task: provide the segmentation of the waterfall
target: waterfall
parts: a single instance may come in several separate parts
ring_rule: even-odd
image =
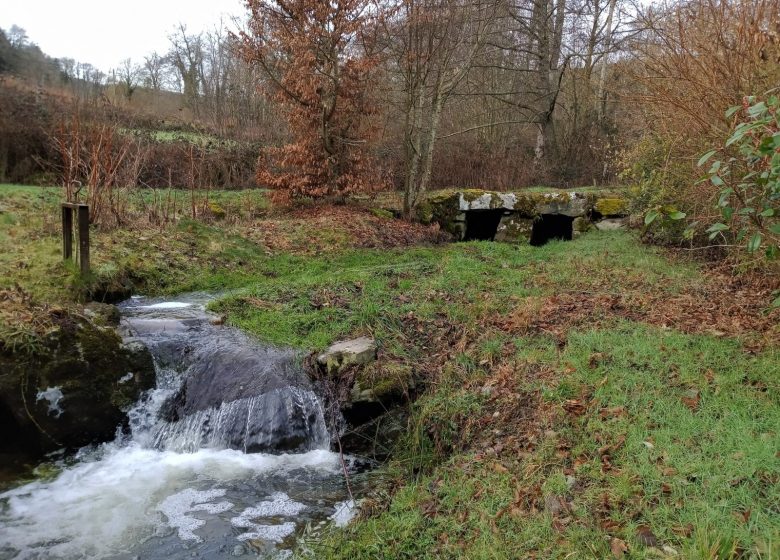
[[[201,307],[179,303],[143,305],[136,300],[124,306],[126,335],[139,339],[148,345],[154,357],[158,375],[157,394],[151,396],[131,413],[131,417],[144,418],[144,422],[136,422],[133,437],[156,449],[190,453],[201,448],[234,449],[246,452],[301,452],[327,448],[330,440],[320,402],[299,363],[301,358],[293,351],[264,345],[231,328],[211,325]]]
[[[54,478],[37,480],[0,493],[0,558],[23,560],[93,558],[112,559],[188,560],[195,557],[224,560],[247,553],[283,557],[295,544],[294,534],[347,522],[355,508],[345,487],[340,456],[328,450],[329,438],[321,404],[301,366],[298,352],[264,345],[234,329],[212,325],[204,307],[207,298],[195,294],[173,302],[153,302],[139,297],[121,306],[123,337],[143,341],[153,353],[158,384],[128,411],[128,430],[120,429],[114,442],[81,450],[76,456],[58,461]],[[354,468],[353,459],[346,457],[347,468]]]

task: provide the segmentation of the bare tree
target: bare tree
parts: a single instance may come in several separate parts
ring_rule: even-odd
[[[386,25],[388,51],[391,55],[392,69],[397,74],[402,90],[404,177],[404,213],[411,217],[430,184],[434,151],[443,110],[456,88],[467,75],[475,59],[484,47],[496,14],[498,2],[491,0],[403,0],[396,17]]]
[[[133,94],[139,83],[142,71],[140,66],[136,64],[129,58],[123,60],[118,68],[113,71],[113,79],[117,84],[121,86],[124,95],[129,102]]]
[[[171,50],[168,56],[172,64],[179,74],[186,103],[197,112],[198,104],[198,99],[203,72],[203,39],[202,34],[191,35],[187,33],[186,25],[180,23],[175,33],[170,36]]]
[[[142,70],[143,74],[144,85],[156,91],[162,89],[164,83],[168,62],[167,57],[161,56],[156,51],[149,55],[145,56]]]
[[[29,38],[27,34],[26,30],[14,24],[11,27],[8,32],[7,37],[12,47],[18,49],[23,47],[29,43]]]

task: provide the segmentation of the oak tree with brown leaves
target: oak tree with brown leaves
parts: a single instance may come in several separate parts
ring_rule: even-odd
[[[372,133],[370,119],[375,110],[369,95],[373,71],[377,61],[366,50],[366,31],[374,27],[379,15],[374,0],[246,0],[250,16],[247,30],[241,34],[241,51],[245,60],[261,69],[266,78],[262,86],[264,92],[275,99],[285,118],[291,142],[284,146],[265,149],[259,158],[257,181],[278,190],[283,197],[342,197],[351,192],[368,190],[378,186],[380,174],[367,152],[367,143]]]

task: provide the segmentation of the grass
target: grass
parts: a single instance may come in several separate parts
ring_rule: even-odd
[[[148,293],[231,289],[213,305],[229,322],[267,341],[316,351],[343,337],[371,333],[381,345],[380,359],[370,372],[376,384],[400,384],[402,392],[417,387],[408,430],[390,463],[376,473],[376,494],[366,497],[364,516],[345,530],[327,533],[314,552],[321,558],[646,558],[669,556],[699,559],[778,558],[780,538],[780,357],[776,346],[759,349],[743,344],[752,334],[728,336],[671,306],[659,319],[651,313],[667,299],[693,297],[709,310],[729,303],[707,298],[711,280],[696,264],[643,245],[629,232],[590,232],[573,243],[553,242],[539,248],[482,242],[372,249],[360,246],[407,226],[366,212],[350,214],[331,209],[270,216],[263,192],[211,193],[212,200],[228,210],[225,220],[205,223],[180,217],[177,225],[164,230],[144,226],[94,233],[94,278],[82,278],[59,259],[58,190],[0,185],[0,288],[16,284],[50,305],[73,300],[84,287],[130,281]]]
[[[159,227],[139,225],[107,231],[92,230],[92,275],[82,278],[74,267],[61,259],[59,204],[62,189],[13,185],[0,185],[0,287],[8,287],[18,284],[40,301],[62,303],[80,299],[87,293],[97,290],[110,290],[131,282],[139,290],[151,293],[177,292],[197,283],[197,279],[206,276],[202,283],[229,282],[232,277],[238,278],[256,262],[266,258],[263,249],[241,237],[230,224],[217,220],[210,224],[188,219],[189,199],[187,191],[170,191],[177,198],[178,224],[162,231]],[[208,199],[235,222],[241,220],[248,222],[268,210],[264,191],[211,191]],[[141,191],[129,201],[138,210],[152,202],[152,192]],[[158,190],[157,195],[163,198],[168,197],[169,190]]]
[[[200,147],[222,146],[233,147],[237,147],[240,143],[232,140],[223,139],[216,136],[198,132],[184,131],[156,130],[136,129],[124,129],[120,132],[131,135],[141,136],[145,136],[156,142],[163,143],[181,142],[191,144]]]
[[[538,446],[520,449],[509,444],[497,453],[491,451],[507,436],[477,437],[454,430],[450,436],[466,447],[402,487],[384,513],[360,522],[324,541],[320,552],[334,558],[611,558],[613,538],[625,543],[629,558],[650,558],[675,554],[683,558],[776,558],[780,550],[780,485],[779,480],[780,364],[776,350],[759,356],[746,355],[735,341],[702,336],[690,336],[627,322],[609,328],[572,333],[564,350],[546,337],[512,339],[516,352],[506,361],[519,367],[507,382],[506,391],[523,393],[539,391],[551,413]],[[491,374],[485,373],[474,388],[473,375],[459,367],[454,380],[416,403],[417,422],[428,427],[459,415],[481,415],[491,408],[479,388],[490,383]],[[425,446],[411,438],[395,461],[420,464],[417,456]],[[542,380],[528,380],[528,364],[550,366],[556,374]],[[565,402],[589,394],[586,411],[578,416],[564,411]],[[484,432],[505,429],[512,416],[489,416]],[[564,498],[567,511],[553,514],[544,504],[549,496]],[[701,396],[695,410],[685,400],[693,390]],[[650,548],[641,537],[650,531],[658,544]],[[608,456],[598,450],[613,444]]]

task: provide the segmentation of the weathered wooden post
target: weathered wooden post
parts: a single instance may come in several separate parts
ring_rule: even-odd
[[[89,208],[88,204],[64,202],[61,205],[62,212],[63,244],[63,259],[66,260],[72,259],[73,253],[73,213],[76,212],[78,239],[78,257],[81,273],[85,274],[89,273],[90,267],[89,213]]]
[[[62,225],[63,247],[63,259],[68,260],[72,258],[73,242],[73,224],[72,209],[63,203],[61,210],[62,212]]]

